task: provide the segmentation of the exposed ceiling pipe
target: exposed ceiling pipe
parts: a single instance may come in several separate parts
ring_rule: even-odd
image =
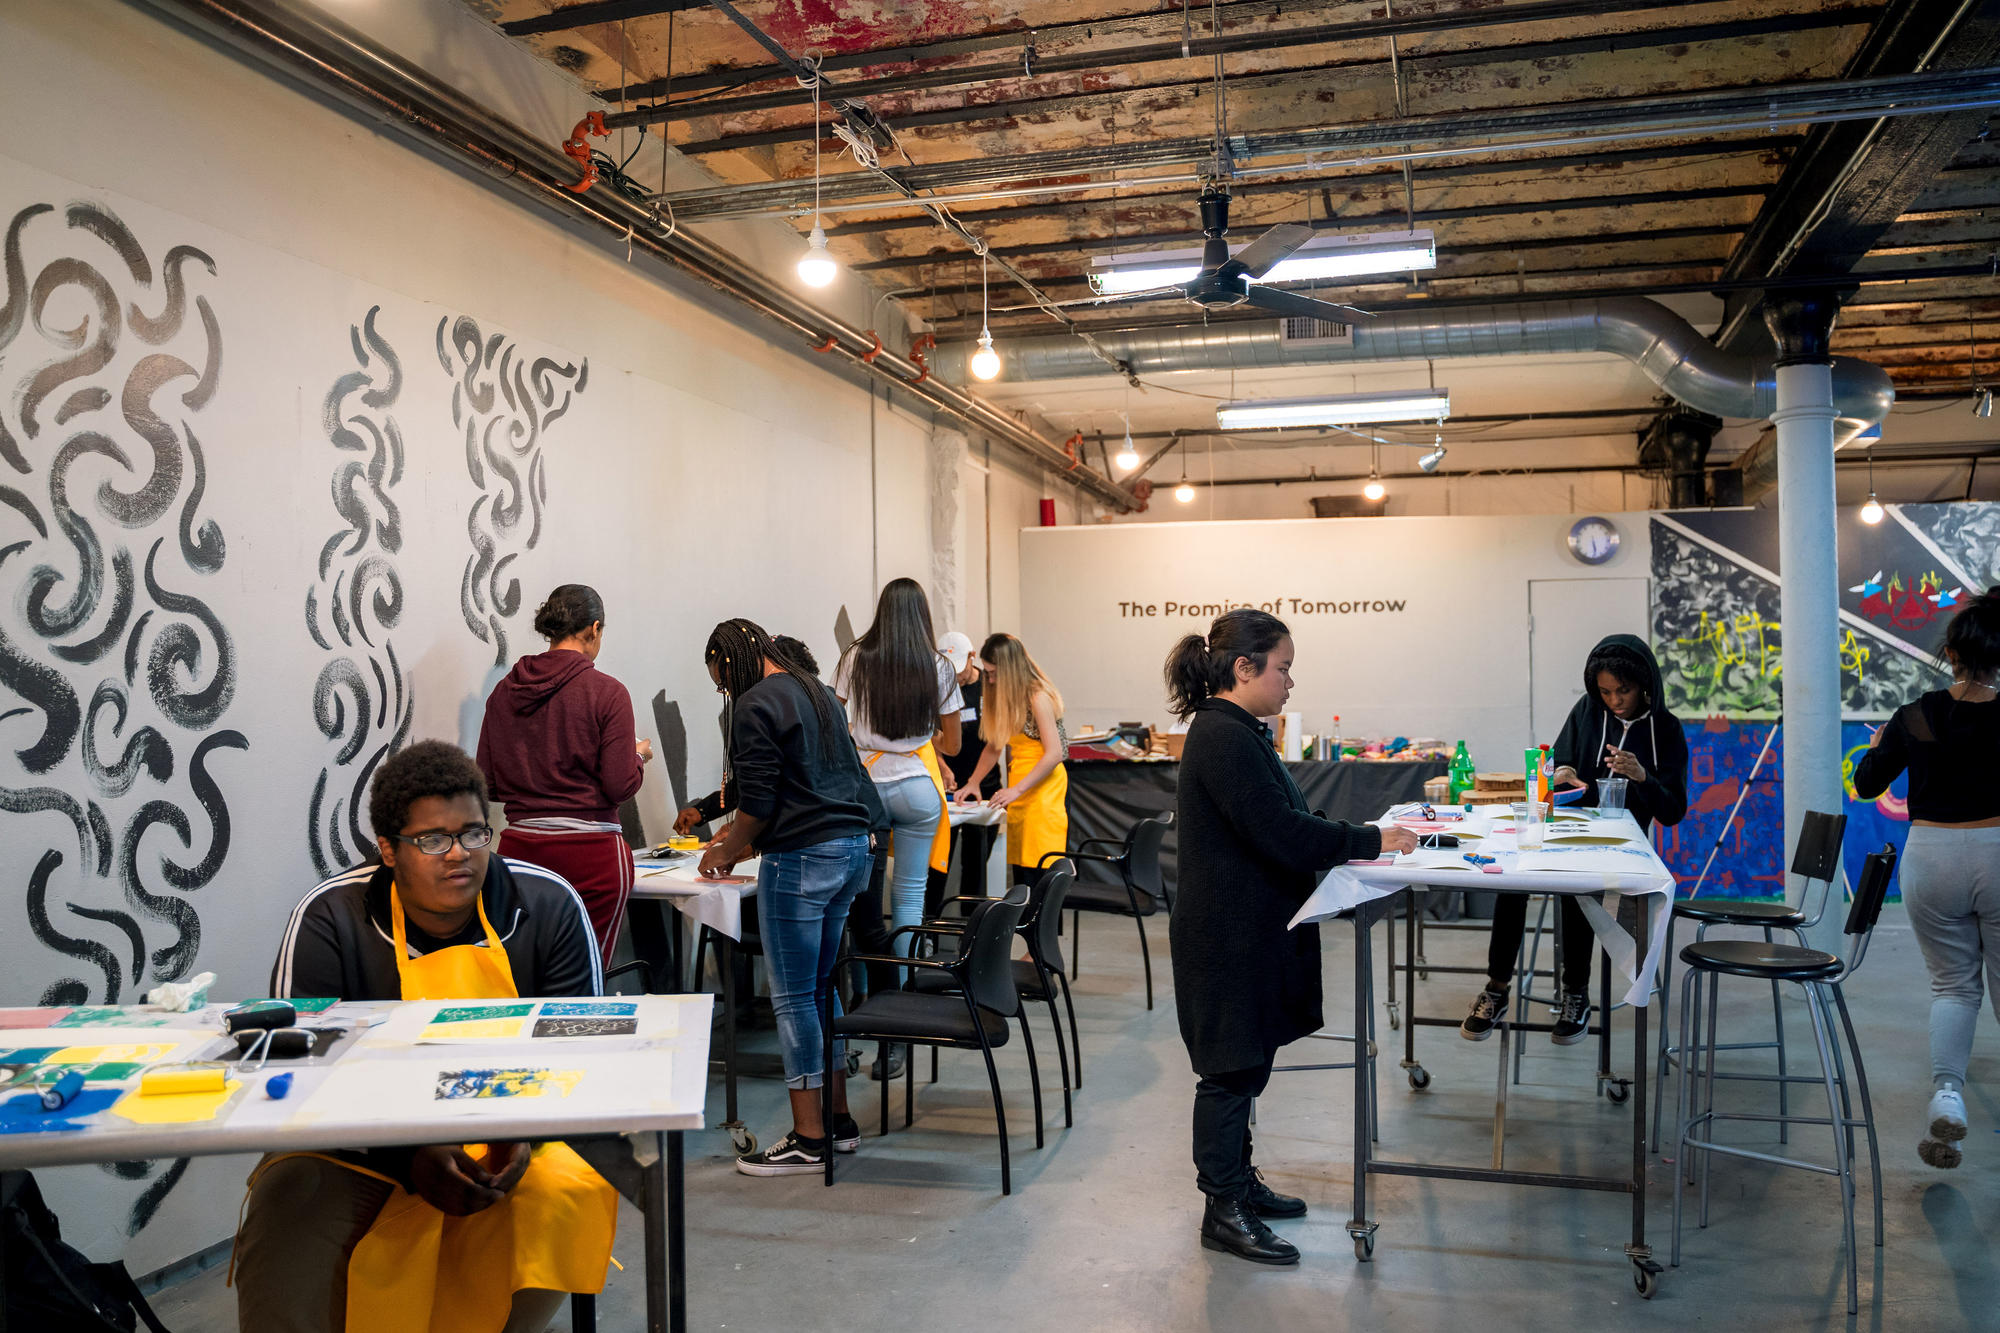
[[[662,236],[651,214],[604,186],[579,195],[566,188],[576,175],[574,164],[555,149],[302,0],[143,0],[146,5],[251,57],[258,62],[463,163],[468,163],[525,197],[569,219],[588,223],[630,248],[747,306],[818,349],[867,370],[1124,512],[1139,507],[1129,490],[1076,463],[1062,448],[1017,420],[892,351],[880,351],[875,337],[828,314],[722,249],[682,229]]]
[[[1615,297],[1589,300],[1556,300],[1386,312],[1352,328],[1351,342],[1286,341],[1277,321],[1100,332],[1097,340],[1141,377],[1170,371],[1248,369],[1506,355],[1616,354],[1632,362],[1667,394],[1695,409],[1732,419],[1767,419],[1776,408],[1775,372],[1772,358],[1722,351],[1667,306],[1641,298]],[[1066,336],[1011,337],[999,343],[1004,382],[1079,378],[1107,373],[1101,361]],[[1837,446],[1887,416],[1895,398],[1890,379],[1879,367],[1850,357],[1833,358],[1834,401],[1841,415]],[[938,348],[937,373],[962,381],[969,343]]]

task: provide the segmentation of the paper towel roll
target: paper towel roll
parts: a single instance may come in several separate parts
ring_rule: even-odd
[[[1282,714],[1284,725],[1283,729],[1282,758],[1287,761],[1298,761],[1302,759],[1303,751],[1303,713],[1294,711]]]

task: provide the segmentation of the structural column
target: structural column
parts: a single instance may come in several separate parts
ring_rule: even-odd
[[[1780,533],[1783,720],[1784,837],[1783,864],[1788,868],[1807,810],[1839,813],[1842,808],[1838,548],[1835,496],[1835,424],[1829,340],[1838,305],[1834,292],[1805,291],[1772,298],[1762,312],[1778,347],[1775,413]],[[1836,902],[1808,938],[1812,946],[1837,952],[1845,916]]]

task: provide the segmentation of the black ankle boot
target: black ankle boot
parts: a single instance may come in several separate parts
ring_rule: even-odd
[[[1269,1265],[1289,1265],[1299,1262],[1299,1252],[1295,1246],[1274,1234],[1255,1213],[1247,1199],[1227,1200],[1209,1197],[1201,1226],[1201,1243],[1203,1248],[1233,1254],[1252,1262]]]
[[[1256,1215],[1263,1218],[1294,1218],[1303,1216],[1308,1212],[1306,1203],[1300,1198],[1280,1194],[1272,1190],[1263,1179],[1260,1171],[1251,1168],[1251,1180],[1246,1201]]]

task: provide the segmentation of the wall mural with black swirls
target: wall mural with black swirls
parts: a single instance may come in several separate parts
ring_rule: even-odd
[[[224,330],[206,292],[219,273],[212,255],[186,244],[151,253],[116,211],[102,204],[35,202],[11,214],[0,249],[0,573],[13,593],[0,608],[0,803],[11,863],[25,868],[26,919],[36,942],[62,961],[37,998],[46,1007],[136,1000],[150,985],[187,977],[202,943],[201,891],[213,881],[232,848],[231,798],[244,778],[248,738],[223,724],[237,692],[237,646],[208,594],[228,556],[224,527],[205,510],[206,462],[200,434],[224,377]],[[150,1183],[130,1209],[130,1230],[140,1229],[187,1168],[185,1161],[106,1168]]]
[[[375,842],[362,823],[368,785],[380,762],[409,739],[414,699],[391,637],[402,617],[406,597],[397,561],[403,546],[403,520],[392,492],[404,476],[405,446],[394,412],[403,387],[402,361],[378,328],[379,304],[348,331],[356,367],[335,379],[322,404],[322,430],[337,452],[331,478],[331,500],[342,525],[319,546],[315,583],[305,592],[305,623],[315,645],[328,655],[312,686],[312,712],[320,733],[334,749],[313,784],[307,826],[308,850],[322,878],[370,856]]]
[[[462,435],[467,471],[481,493],[468,511],[466,529],[472,547],[460,583],[461,614],[473,634],[493,647],[496,667],[510,663],[507,621],[521,610],[522,588],[510,568],[520,555],[536,548],[542,538],[548,483],[543,445],[546,431],[568,412],[589,381],[589,361],[569,362],[529,354],[509,334],[486,330],[469,315],[439,319],[435,341],[439,364],[457,380],[452,392],[452,421]]]

